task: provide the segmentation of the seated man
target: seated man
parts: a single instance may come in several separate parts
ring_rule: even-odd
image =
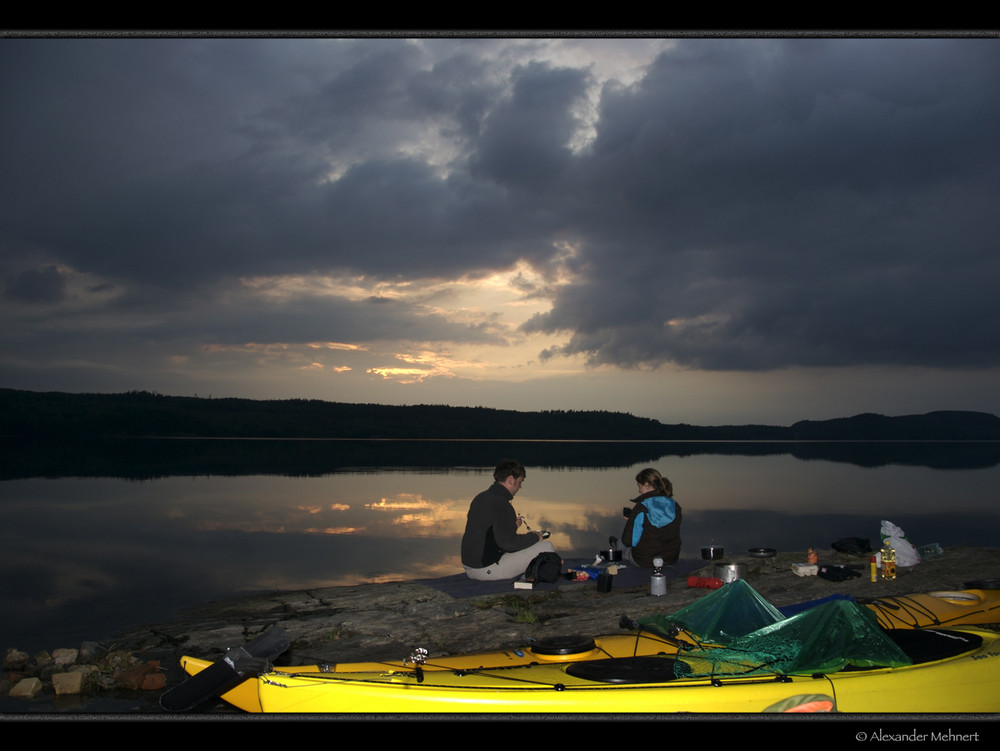
[[[555,552],[551,542],[543,540],[541,531],[518,534],[517,529],[522,523],[510,502],[521,487],[526,475],[524,467],[516,460],[503,460],[496,467],[492,486],[475,497],[470,506],[461,546],[462,563],[469,578],[480,581],[514,579],[521,575],[535,556],[543,552]]]

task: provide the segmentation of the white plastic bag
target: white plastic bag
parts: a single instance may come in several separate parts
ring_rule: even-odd
[[[905,532],[890,521],[882,520],[881,525],[881,535],[884,545],[890,547],[895,551],[896,563],[897,567],[913,567],[922,561],[918,550],[906,537]]]

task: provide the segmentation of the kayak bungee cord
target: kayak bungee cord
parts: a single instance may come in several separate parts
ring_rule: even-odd
[[[584,660],[574,660],[569,653],[566,660],[540,660],[517,664],[470,667],[457,667],[428,660],[428,650],[419,647],[400,662],[374,661],[368,665],[382,666],[384,670],[337,672],[335,664],[317,664],[315,669],[307,671],[277,667],[257,676],[262,683],[284,688],[306,688],[282,683],[282,677],[301,681],[382,684],[403,678],[410,678],[429,687],[437,685],[433,680],[434,673],[449,674],[457,677],[474,676],[488,677],[512,683],[565,690],[566,686],[559,681],[529,678],[530,672],[521,672],[536,666],[556,667],[584,662],[618,659],[602,645],[599,637],[592,642],[593,648],[585,652],[605,655]],[[697,635],[686,631],[675,625],[667,632],[645,626],[623,614],[618,625],[634,632],[633,658],[639,657],[641,641],[646,640],[672,647],[675,651],[675,657],[662,651],[655,655],[644,652],[642,656],[670,658],[676,662],[683,652],[700,651],[707,654],[724,655],[729,649],[722,645],[702,642]],[[739,665],[740,670],[719,674],[717,670],[719,666],[717,658],[701,657],[713,668],[707,673],[680,675],[674,674],[673,679],[697,678],[708,679],[714,685],[722,685],[721,678],[741,678],[757,672],[771,664],[771,659],[749,666],[735,662],[733,666]],[[663,680],[642,681],[642,685],[663,683]],[[515,648],[512,652],[522,658],[525,652]],[[681,633],[687,635],[693,643],[677,637]],[[680,660],[679,665],[691,666]],[[775,679],[782,680],[780,673]]]
[[[626,684],[596,680],[590,685],[567,685],[560,681],[528,678],[521,672],[540,667],[539,662],[531,664],[490,668],[449,669],[437,672],[453,674],[458,677],[473,676],[486,677],[512,684],[510,688],[530,686],[558,691],[621,690],[640,690],[660,686],[670,680],[652,680]],[[380,685],[391,685],[393,678],[416,678],[414,671],[393,670],[377,676],[361,677],[365,674],[353,673],[274,673],[258,677],[261,683],[285,689],[309,689],[309,683],[301,685],[290,685],[281,681],[282,676],[312,683],[330,683]],[[743,672],[720,675],[675,675],[672,680],[706,680],[716,687],[746,682],[748,676],[751,683],[788,682],[789,676],[781,674],[750,675],[771,663],[767,661]],[[482,687],[473,685],[465,687],[449,683],[435,683],[432,673],[424,678],[417,678],[417,682],[429,688],[480,691]],[[674,660],[666,655],[656,655],[657,658]],[[495,685],[492,690],[502,691],[507,689]],[[719,651],[726,651],[726,647],[718,646]],[[541,667],[561,667],[556,664]]]
[[[544,663],[536,662],[488,667],[484,666],[460,668],[419,661],[423,659],[422,650],[404,660],[402,668],[383,662],[387,670],[376,676],[370,674],[375,671],[345,672],[290,672],[276,669],[267,676],[259,676],[262,683],[282,688],[308,688],[308,685],[295,686],[280,682],[283,677],[305,681],[351,683],[383,685],[392,682],[392,678],[412,678],[429,688],[463,688],[452,684],[434,683],[434,673],[449,674],[457,677],[474,676],[487,677],[515,684],[551,688],[558,691],[573,690],[591,690],[609,687],[607,682],[595,681],[595,685],[584,686],[578,685],[566,686],[563,682],[525,677],[525,672],[533,668],[571,666],[579,663],[571,661],[563,663]],[[773,663],[774,659],[756,663],[742,670],[717,675],[714,670],[708,674],[674,675],[673,680],[680,679],[709,680],[714,687],[724,685],[722,679],[744,679]],[[722,645],[700,643],[696,646],[679,640],[671,640],[653,632],[645,632],[636,637],[650,639],[676,647],[679,652],[700,649],[723,654],[729,651],[744,654]],[[613,683],[615,688],[639,689],[668,682],[664,680],[648,680],[626,686],[619,683]],[[788,676],[779,673],[760,677],[752,682],[788,681]],[[677,661],[675,657],[661,652],[657,655],[644,655]],[[628,658],[615,658],[603,648],[597,648],[611,660]],[[407,662],[413,665],[412,669],[406,669]],[[426,673],[422,667],[433,668]],[[475,691],[479,687],[468,687]]]
[[[912,600],[905,596],[897,596],[891,601],[878,599],[865,603],[865,606],[875,611],[876,616],[883,628],[893,628],[893,619],[900,621],[911,627],[915,628],[921,623],[920,616],[922,616],[930,621],[930,625],[942,625],[942,622],[930,608]],[[903,615],[908,616],[910,621],[905,620]],[[885,616],[884,620],[879,616]]]
[[[624,613],[620,619],[619,624],[621,628],[636,632],[636,642],[632,656],[637,656],[639,642],[643,638],[659,641],[674,647],[679,651],[693,650],[694,645],[677,638],[682,629],[674,625],[669,633],[665,633],[656,629],[644,627],[639,621],[632,619]],[[697,637],[693,633],[689,635],[697,641]]]
[[[894,621],[898,621],[912,628],[931,626],[941,626],[969,621],[970,616],[983,615],[1000,610],[1000,603],[984,604],[978,608],[960,611],[948,617],[939,617],[929,604],[920,602],[907,594],[890,598],[879,598],[863,603],[866,607],[874,611],[881,625],[885,628],[895,628]],[[960,592],[942,593],[941,599],[950,600],[959,600],[964,599],[974,602],[981,602],[978,597]],[[904,616],[909,617],[908,622]]]
[[[427,649],[417,648],[400,662],[374,661],[367,664],[376,669],[351,672],[338,672],[335,664],[318,664],[314,669],[306,671],[275,667],[267,674],[258,676],[263,683],[283,688],[307,688],[308,684],[296,686],[283,683],[282,677],[302,681],[371,684],[388,684],[400,679],[410,678],[427,687],[459,687],[434,681],[435,674],[450,674],[457,677],[474,676],[492,678],[513,684],[551,688],[561,691],[570,689],[560,680],[531,678],[531,667],[567,667],[585,662],[648,657],[660,657],[673,660],[680,672],[675,671],[672,678],[637,682],[630,688],[662,684],[670,680],[707,680],[715,686],[758,679],[781,682],[789,680],[788,676],[776,670],[766,678],[760,673],[781,660],[775,655],[757,655],[757,659],[749,660],[746,652],[712,642],[704,642],[696,635],[673,624],[669,632],[647,627],[623,614],[618,625],[635,633],[631,658],[617,658],[600,643],[600,637],[596,637],[586,659],[573,659],[569,653],[566,659],[543,659],[513,664],[460,667],[439,663],[427,658]],[[639,652],[643,639],[672,647],[674,655],[663,651],[653,654],[647,649]],[[692,670],[693,666],[681,658],[686,653],[696,661],[705,663],[709,670]],[[597,681],[595,686],[571,686],[574,690],[601,687],[604,683]],[[525,652],[518,648],[510,651],[522,658]],[[682,633],[692,640],[687,641],[677,636]],[[735,655],[735,659],[727,659],[727,654]]]
[[[312,680],[318,682],[330,682],[376,684],[386,684],[392,677],[415,677],[415,672],[395,670],[376,677],[359,677],[359,673],[282,673],[281,675],[302,680]],[[527,665],[508,666],[497,668],[450,669],[442,672],[449,672],[457,676],[477,675],[510,681],[514,683],[534,685],[559,690],[566,688],[563,684],[540,680],[536,680],[515,676],[501,672],[534,667],[537,663]],[[283,688],[308,688],[308,686],[291,686],[261,675],[258,679],[263,683]],[[453,686],[445,686],[441,684],[427,683],[427,687],[461,688]],[[418,678],[418,683],[422,683],[424,679]],[[472,690],[480,690],[477,686]]]
[[[475,671],[496,670],[507,670],[530,665],[568,663],[574,662],[571,654],[567,653],[568,659],[562,660],[557,658],[537,660],[529,663],[518,663],[507,665],[460,667],[438,663],[427,657],[427,650],[419,647],[401,662],[382,660],[368,661],[369,665],[380,666],[388,672],[399,674],[412,664],[412,672],[420,679],[420,673],[425,675],[429,672],[449,672],[459,674]],[[622,627],[636,630],[633,656],[639,655],[639,645],[643,639],[667,645],[679,651],[694,649],[694,645],[653,630],[643,628],[636,622],[622,616]],[[297,670],[291,667],[274,666],[270,672],[283,675],[291,675],[305,678],[323,674],[338,673],[336,667],[337,663],[322,663],[317,660],[314,670]],[[600,636],[595,638],[593,648],[585,651],[598,653],[609,659],[614,659],[614,655],[600,643]],[[522,658],[526,651],[531,651],[531,647],[506,650]],[[298,655],[303,659],[311,659],[306,655]],[[598,659],[595,655],[589,659]],[[634,624],[634,629],[628,624]]]
[[[449,673],[458,677],[471,676],[485,676],[512,682],[562,690],[566,688],[562,683],[528,678],[517,674],[519,670],[539,666],[557,667],[561,664],[574,664],[573,660],[548,662],[544,661],[508,665],[468,667],[455,667],[436,663],[427,659],[427,649],[417,648],[400,664],[378,661],[371,664],[382,665],[387,669],[378,677],[361,677],[362,673],[337,672],[328,665],[318,665],[319,672],[291,671],[276,667],[266,676],[262,675],[258,678],[264,683],[284,688],[294,688],[281,682],[282,677],[323,682],[349,682],[382,684],[394,677],[414,677],[418,683],[433,686],[433,673]],[[668,645],[679,651],[694,649],[692,644],[646,629],[623,616],[622,624],[634,624],[637,631],[633,655],[638,655],[640,640],[645,639]],[[603,654],[607,659],[615,659],[607,649],[597,643],[592,651]],[[666,653],[660,652],[661,657],[669,658]]]

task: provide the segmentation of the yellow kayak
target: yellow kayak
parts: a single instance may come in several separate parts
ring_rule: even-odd
[[[278,628],[242,648],[228,651],[226,659],[215,662],[184,656],[181,665],[200,685],[180,686],[161,699],[164,708],[184,712],[207,691],[248,712],[612,712],[699,712],[816,711],[887,712],[1000,712],[1000,661],[1000,633],[955,626],[996,622],[1000,613],[1000,590],[965,590],[878,598],[865,606],[844,599],[811,607],[799,615],[784,618],[742,581],[713,593],[691,606],[697,617],[683,611],[666,617],[665,627],[656,616],[640,623],[623,621],[632,632],[592,637],[550,637],[525,648],[430,658],[422,650],[397,661],[273,667],[268,663],[288,646]],[[806,663],[782,662],[788,642],[843,643],[842,653],[810,651]],[[749,612],[755,615],[738,634],[735,627]],[[813,639],[813,633],[830,631],[831,639]],[[242,668],[240,657],[252,657]]]
[[[291,713],[613,713],[829,711],[895,713],[979,713],[1000,711],[1000,634],[966,628],[945,631],[911,630],[907,632],[935,643],[930,654],[945,645],[939,656],[902,667],[845,670],[821,675],[764,675],[721,677],[676,678],[676,663],[686,661],[683,653],[524,663],[514,654],[510,665],[479,668],[456,667],[442,658],[417,666],[363,663],[338,665],[327,673],[321,668],[277,668],[247,680],[221,698],[248,712]],[[613,653],[637,637],[633,635],[595,638],[599,650],[611,645]],[[211,663],[184,657],[184,669],[194,674]]]
[[[886,628],[920,628],[932,626],[943,626],[988,624],[1000,622],[1000,590],[969,589],[954,591],[939,591],[917,594],[882,597],[862,604],[875,612],[879,624]]]
[[[420,664],[424,674],[489,668],[502,669],[536,664],[561,664],[591,660],[661,654],[674,654],[677,650],[676,641],[648,633],[622,633],[588,638],[575,636],[547,638],[522,649],[481,652],[435,658]],[[365,672],[380,674],[396,670],[407,664],[414,665],[408,660],[396,661],[344,663],[275,668],[276,672],[307,676]],[[261,712],[257,681],[250,677],[220,697],[229,703],[248,712]],[[181,666],[191,676],[212,665],[212,661],[186,656],[181,658]]]

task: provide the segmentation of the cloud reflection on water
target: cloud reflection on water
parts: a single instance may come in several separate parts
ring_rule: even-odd
[[[64,644],[30,643],[54,632],[69,639],[102,638],[116,628],[172,616],[175,608],[242,591],[311,588],[441,576],[461,572],[458,550],[469,500],[493,481],[488,467],[393,467],[346,470],[312,476],[271,474],[174,476],[139,482],[110,477],[15,478],[0,483],[0,540],[6,553],[0,567],[0,604],[6,614],[2,646],[50,648]],[[673,482],[684,511],[683,556],[695,558],[710,541],[731,551],[764,546],[788,551],[823,546],[844,535],[877,538],[881,518],[897,522],[916,543],[994,545],[1000,534],[995,497],[1000,468],[944,469],[896,464],[874,467],[824,460],[803,461],[785,452],[760,456],[710,454],[666,455],[619,468],[534,464],[526,447],[527,481],[513,503],[533,529],[551,529],[555,546],[565,556],[591,559],[623,527],[622,506],[635,491],[634,474],[645,465],[658,466]]]

